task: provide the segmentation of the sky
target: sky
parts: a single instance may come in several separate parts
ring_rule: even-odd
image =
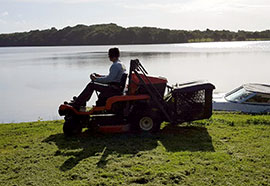
[[[253,31],[260,31],[270,29],[270,0],[0,0],[0,33],[8,33],[47,29],[53,27],[61,29],[67,26],[74,26],[78,24],[91,25],[96,24],[115,23],[121,27],[146,26],[182,30],[206,30],[207,28],[213,30],[227,30],[236,31],[240,30]]]

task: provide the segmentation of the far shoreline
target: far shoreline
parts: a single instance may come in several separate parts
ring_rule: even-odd
[[[180,43],[226,41],[243,41],[270,40],[270,30],[258,31],[250,31],[238,30],[238,32],[226,30],[215,30],[207,29],[202,31],[200,30],[177,30],[165,29],[154,27],[129,27],[125,28],[114,23],[109,24],[85,25],[80,24],[72,27],[68,26],[62,29],[57,29],[53,27],[49,29],[41,30],[31,30],[27,32],[19,32],[7,34],[0,34],[0,46],[2,47],[15,46],[13,47],[22,46],[67,46],[98,45],[118,45],[151,44],[163,44]]]

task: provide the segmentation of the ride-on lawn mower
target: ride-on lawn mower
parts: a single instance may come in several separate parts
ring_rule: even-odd
[[[90,130],[96,130],[107,133],[111,133],[131,131],[144,132],[159,132],[161,123],[165,121],[174,124],[209,118],[212,114],[212,92],[215,87],[212,84],[203,82],[194,82],[182,84],[173,87],[167,85],[167,80],[164,78],[160,78],[148,76],[146,71],[138,59],[130,61],[130,68],[128,78],[128,84],[126,89],[126,84],[127,74],[123,75],[120,83],[122,88],[121,92],[116,94],[105,97],[100,94],[95,106],[88,110],[84,107],[79,110],[74,108],[68,104],[60,104],[59,111],[60,116],[64,116],[65,120],[63,128],[64,134],[68,136],[81,133],[83,128],[87,128]],[[166,87],[167,89],[167,94],[165,95]]]

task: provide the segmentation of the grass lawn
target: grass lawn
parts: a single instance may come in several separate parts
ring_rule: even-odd
[[[214,113],[211,119],[175,126],[163,124],[161,133],[153,135],[119,134],[93,134],[86,130],[81,136],[72,138],[65,138],[62,132],[63,121],[41,121],[28,123],[10,124],[0,124],[0,185],[103,185],[223,185],[270,185],[270,115],[250,115],[227,113]]]

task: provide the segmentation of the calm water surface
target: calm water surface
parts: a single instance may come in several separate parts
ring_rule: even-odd
[[[57,114],[58,106],[65,100],[70,100],[73,95],[78,95],[89,81],[89,74],[95,72],[103,74],[107,74],[111,63],[107,57],[107,50],[114,46],[71,46],[69,47],[20,47],[0,48],[0,123],[19,122],[42,120],[52,120],[61,118]],[[129,63],[130,59],[138,58],[146,68],[150,75],[167,77],[169,84],[180,83],[197,80],[207,80],[216,86],[216,92],[226,92],[244,83],[250,82],[265,83],[270,84],[270,41],[264,41],[262,42],[223,42],[180,44],[150,45],[119,45],[121,52],[121,60],[129,69]],[[94,105],[96,98],[95,95],[87,105]]]

